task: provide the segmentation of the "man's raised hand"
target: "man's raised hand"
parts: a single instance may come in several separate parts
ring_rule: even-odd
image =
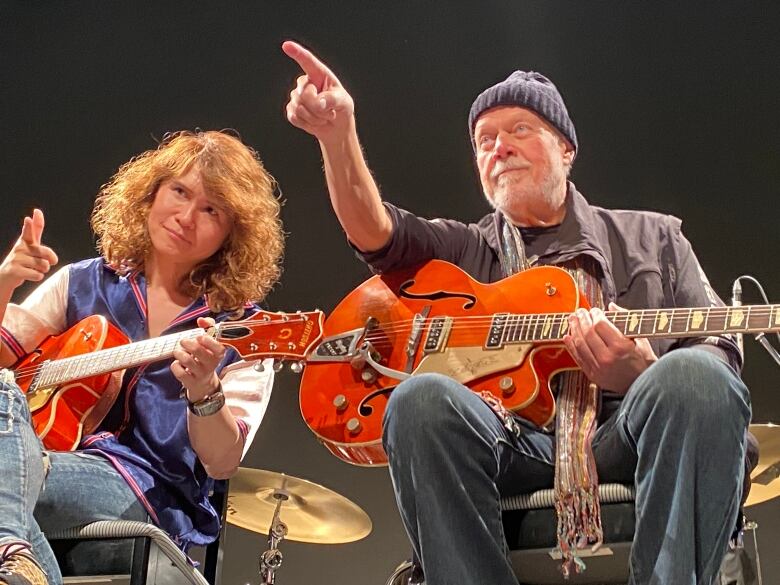
[[[333,139],[342,139],[353,125],[354,102],[331,70],[308,50],[294,41],[287,41],[282,44],[282,50],[299,65],[304,74],[297,78],[296,87],[290,92],[290,99],[286,107],[286,115],[291,124],[311,134],[323,142]]]
[[[52,249],[41,244],[42,233],[45,225],[43,212],[36,208],[32,214],[24,219],[21,235],[8,255],[0,265],[0,288],[12,291],[26,281],[41,282],[53,265],[58,263],[57,256]]]

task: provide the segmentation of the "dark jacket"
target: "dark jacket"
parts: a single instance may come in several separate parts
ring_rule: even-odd
[[[612,301],[627,309],[723,306],[723,302],[713,291],[688,241],[681,232],[681,221],[673,216],[644,211],[610,210],[591,205],[569,182],[566,215],[556,235],[539,255],[537,263],[548,265],[561,264],[579,255],[591,256],[601,268],[600,278],[605,305]],[[383,249],[370,253],[357,253],[377,274],[408,267],[433,259],[446,260],[460,267],[478,281],[489,283],[505,278],[502,266],[498,211],[488,214],[477,223],[468,224],[448,219],[424,219],[385,202],[394,227],[390,241]],[[652,339],[651,344],[659,357],[675,347],[696,346],[711,351],[726,361],[737,371],[741,370],[742,356],[732,335],[672,339]]]

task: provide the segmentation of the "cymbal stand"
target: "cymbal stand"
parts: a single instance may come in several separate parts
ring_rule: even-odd
[[[748,521],[745,525],[745,530],[749,530],[752,532],[754,547],[756,564],[756,568],[758,583],[758,585],[763,585],[762,572],[761,568],[759,551],[757,539],[756,532],[758,525],[755,521]]]
[[[283,560],[283,556],[277,547],[288,533],[287,526],[280,520],[280,509],[283,502],[289,499],[289,492],[282,488],[274,491],[272,495],[277,501],[271,525],[269,529],[268,538],[268,549],[262,553],[260,560],[260,567],[261,583],[268,585],[274,584],[275,580],[275,571],[281,567]]]

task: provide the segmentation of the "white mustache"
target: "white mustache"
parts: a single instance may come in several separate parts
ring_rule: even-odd
[[[510,170],[521,170],[530,168],[530,165],[525,161],[520,160],[516,158],[504,160],[498,161],[491,172],[491,178],[496,179],[500,174]]]

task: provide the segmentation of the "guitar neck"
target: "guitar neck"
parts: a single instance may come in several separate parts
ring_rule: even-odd
[[[780,305],[749,305],[751,306],[630,310],[626,311],[606,311],[604,316],[629,338],[663,338],[705,336],[713,335],[780,331]],[[496,314],[492,319],[487,347],[494,347],[506,343],[521,343],[551,341],[560,341],[567,334],[569,313],[549,313],[545,314]]]
[[[192,338],[204,332],[201,328],[177,333],[85,354],[46,362],[42,365],[40,373],[36,381],[36,387],[52,387],[75,380],[86,378],[138,366],[155,361],[166,359],[172,356],[177,344],[183,339]]]

